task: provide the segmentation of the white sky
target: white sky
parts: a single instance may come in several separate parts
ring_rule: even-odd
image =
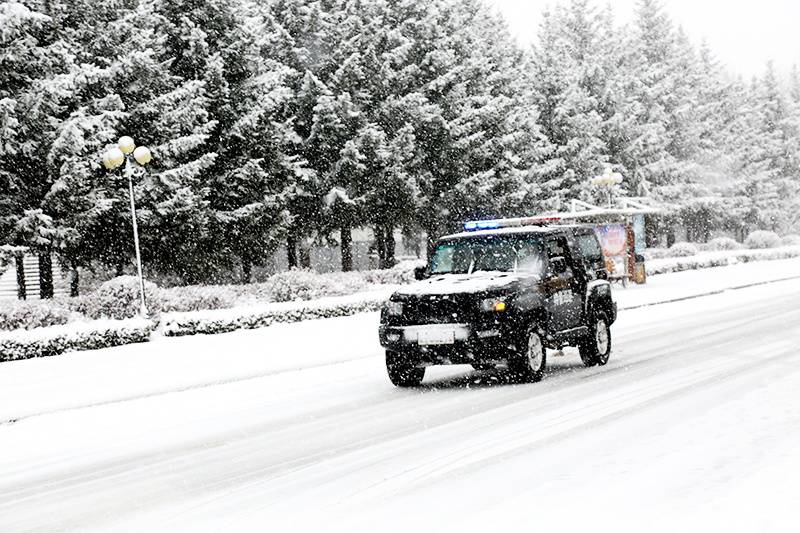
[[[704,37],[716,55],[732,72],[748,76],[761,74],[767,61],[772,58],[779,71],[787,72],[794,63],[800,64],[800,0],[662,0],[662,4],[675,23],[682,26],[691,39],[698,45]],[[534,42],[543,9],[547,6],[568,2],[568,0],[486,0],[489,4],[498,8],[508,21],[512,32],[523,44]],[[636,0],[597,0],[597,5],[612,4],[618,23],[631,21]]]

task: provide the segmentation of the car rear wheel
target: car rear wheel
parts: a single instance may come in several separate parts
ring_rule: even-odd
[[[424,377],[425,371],[425,367],[418,367],[401,354],[386,350],[386,364],[387,370],[390,380],[395,386],[402,387],[414,387],[420,385]]]
[[[526,341],[515,358],[510,362],[509,367],[514,376],[520,381],[525,382],[538,382],[543,378],[546,365],[546,350],[541,332],[536,327],[529,331]]]
[[[579,350],[580,356],[585,366],[606,365],[609,359],[611,351],[611,335],[610,328],[607,317],[602,313],[596,313],[590,319],[588,326],[589,332],[579,346]]]

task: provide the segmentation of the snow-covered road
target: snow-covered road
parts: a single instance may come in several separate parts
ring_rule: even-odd
[[[421,389],[399,390],[388,384],[376,338],[377,314],[295,324],[217,336],[159,340],[152,344],[0,364],[0,531],[292,531],[323,527],[325,531],[444,530],[452,531],[553,529],[557,530],[672,531],[677,530],[796,531],[800,483],[800,280],[791,280],[623,312],[614,328],[614,353],[607,367],[584,369],[574,351],[549,359],[550,370],[543,383],[508,384],[502,372],[474,372],[464,366],[430,370]],[[800,259],[658,276],[649,288],[617,292],[622,306],[632,307],[751,283],[800,276]]]

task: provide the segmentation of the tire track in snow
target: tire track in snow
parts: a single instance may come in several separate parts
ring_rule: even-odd
[[[472,377],[451,378],[431,384],[423,391],[394,391],[374,393],[374,379],[350,378],[346,387],[367,387],[363,405],[343,413],[315,411],[319,418],[300,420],[277,433],[263,427],[250,436],[225,435],[193,444],[197,453],[186,454],[182,447],[163,449],[161,457],[129,455],[120,462],[116,476],[100,468],[89,472],[85,482],[38,494],[23,502],[39,512],[54,501],[70,502],[80,494],[98,494],[97,508],[88,512],[61,510],[60,515],[67,514],[61,525],[79,527],[88,520],[119,518],[135,510],[129,508],[125,494],[137,494],[137,505],[156,503],[165,496],[175,496],[162,486],[172,486],[196,472],[203,472],[202,483],[172,500],[179,509],[183,499],[187,508],[229,502],[237,496],[252,502],[253,498],[274,502],[285,491],[305,491],[317,485],[328,487],[340,476],[352,475],[354,470],[376,468],[385,462],[413,452],[426,445],[436,450],[445,448],[454,435],[436,436],[436,432],[468,435],[498,427],[511,427],[533,407],[542,409],[557,408],[579,391],[593,393],[643,376],[658,379],[675,379],[676,366],[685,374],[708,363],[697,357],[709,346],[715,346],[727,338],[734,354],[741,341],[730,339],[732,332],[742,332],[748,324],[757,336],[782,336],[787,323],[798,324],[795,297],[759,302],[744,309],[722,310],[718,316],[690,315],[666,323],[660,335],[653,335],[650,321],[619,337],[631,345],[614,354],[626,357],[617,366],[579,372],[557,369],[542,384],[492,388],[475,391],[465,397],[463,389],[474,381]],[[344,445],[328,447],[327,453],[313,453],[304,439],[322,437],[343,427],[353,428],[349,434],[341,437]],[[303,465],[276,462],[268,447],[276,441],[289,439],[300,446],[293,461],[303,461]],[[681,335],[684,325],[694,322],[697,327],[692,336],[680,336],[681,340],[691,339],[698,344],[679,354],[677,345],[664,334]],[[420,419],[397,418],[396,410],[420,410]],[[369,431],[378,418],[385,418],[387,430],[375,435]],[[0,504],[0,516],[10,516],[15,506]],[[406,485],[390,484],[364,494],[372,494]],[[14,503],[16,493],[11,489],[0,501]],[[719,353],[713,357],[727,360],[731,356]],[[686,306],[677,306],[676,314],[687,311]],[[275,466],[290,466],[285,470],[274,470]],[[627,354],[635,349],[648,353]],[[645,340],[631,340],[645,334]],[[110,499],[114,505],[102,507]],[[640,333],[642,326],[650,333]]]

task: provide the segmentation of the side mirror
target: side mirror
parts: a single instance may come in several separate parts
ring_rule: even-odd
[[[567,269],[567,264],[565,258],[561,257],[551,258],[551,270],[553,275],[559,275],[567,272],[568,268]]]
[[[421,265],[414,268],[414,278],[417,280],[423,280],[427,278],[428,276],[427,270],[427,266],[425,265]]]

